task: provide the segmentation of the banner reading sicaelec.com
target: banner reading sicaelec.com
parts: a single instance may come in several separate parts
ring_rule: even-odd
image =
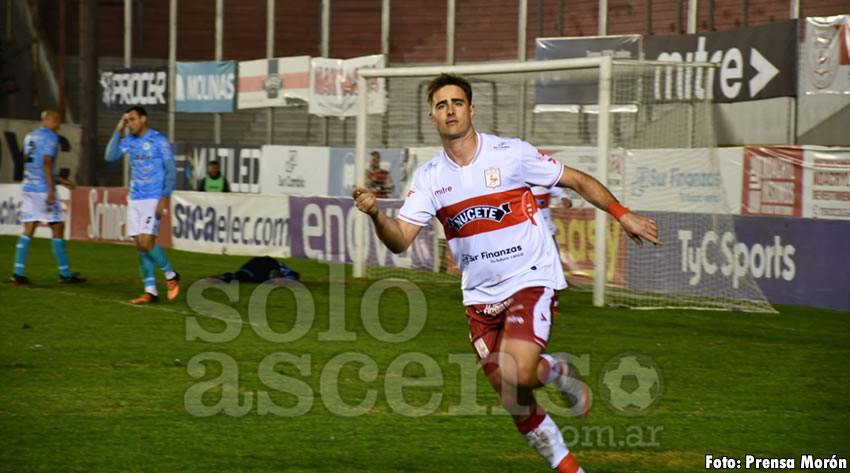
[[[288,257],[290,253],[289,230],[289,200],[285,197],[277,196],[190,192],[177,191],[171,195],[172,213],[171,219],[173,248],[177,249],[204,253]]]

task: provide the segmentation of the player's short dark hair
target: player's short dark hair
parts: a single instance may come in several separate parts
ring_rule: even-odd
[[[430,81],[426,90],[427,103],[432,104],[434,94],[443,87],[450,85],[456,86],[462,89],[466,96],[467,100],[471,105],[472,101],[472,88],[470,82],[463,77],[457,74],[442,73]]]
[[[132,106],[125,111],[125,113],[135,112],[140,116],[147,116],[147,113],[144,107],[140,106]]]
[[[207,165],[209,166],[216,165],[220,165],[220,162],[216,160],[211,160],[213,161],[209,161]]]

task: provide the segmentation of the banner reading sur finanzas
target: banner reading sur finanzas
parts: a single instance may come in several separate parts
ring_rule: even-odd
[[[233,112],[236,89],[236,61],[211,61],[207,62],[176,62],[177,77],[175,90],[176,112],[203,113],[228,113]]]

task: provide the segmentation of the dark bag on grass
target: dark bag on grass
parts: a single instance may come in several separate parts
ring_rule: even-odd
[[[214,276],[214,278],[229,282],[233,280],[237,280],[241,282],[246,282],[261,283],[271,279],[284,278],[282,279],[298,280],[301,275],[291,269],[282,262],[267,256],[261,257],[254,257],[247,262],[234,273],[225,273],[221,275]]]

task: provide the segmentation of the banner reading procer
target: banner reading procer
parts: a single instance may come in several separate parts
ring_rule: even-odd
[[[128,108],[134,106],[144,106],[147,112],[168,113],[168,72],[166,67],[139,67],[100,72],[100,92],[99,109],[102,111],[122,113]]]

